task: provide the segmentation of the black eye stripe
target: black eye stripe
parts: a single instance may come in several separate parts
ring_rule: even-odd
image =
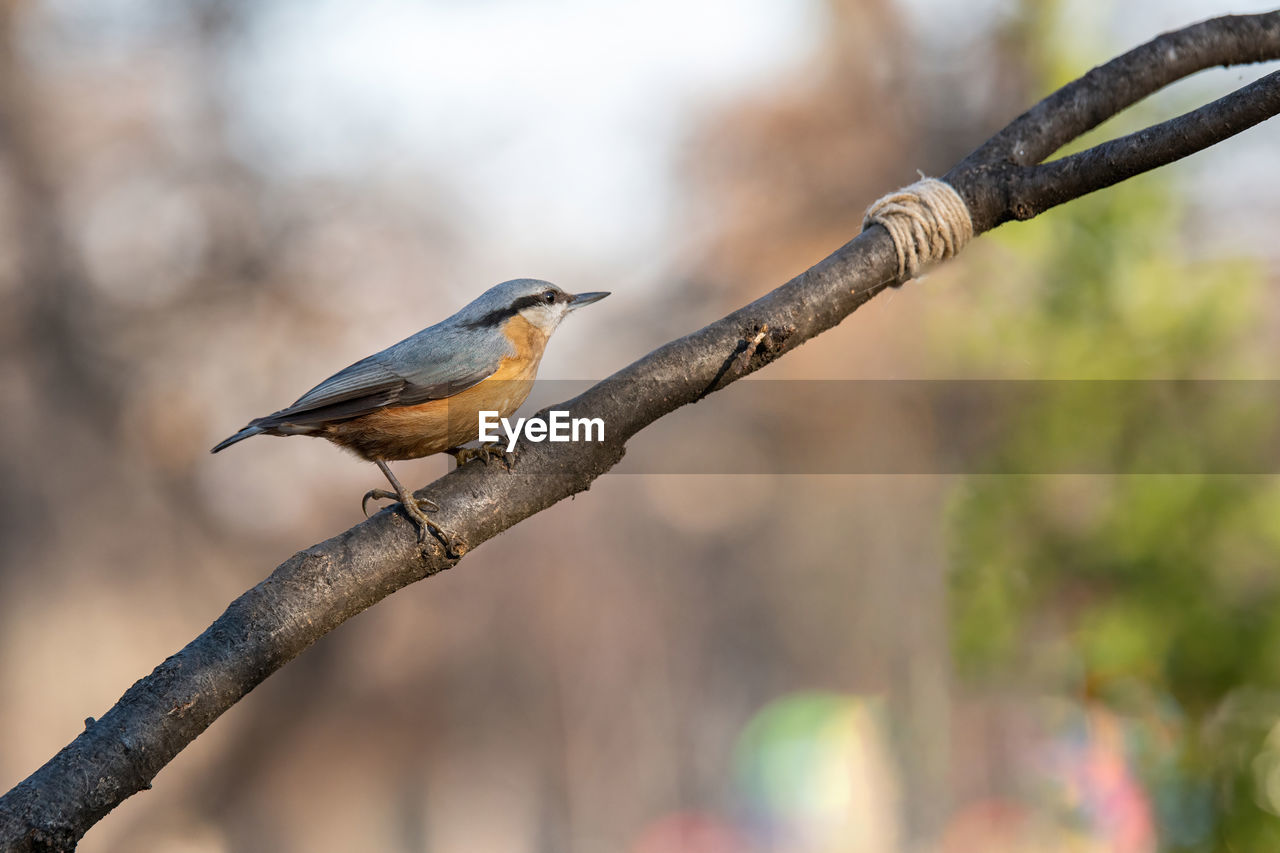
[[[474,321],[466,324],[468,328],[474,329],[498,326],[507,320],[526,308],[542,305],[552,304],[560,300],[560,294],[556,291],[547,290],[537,294],[522,296],[514,300],[508,308],[494,310]],[[547,299],[548,293],[553,298]]]
[[[526,308],[544,304],[544,300],[542,294],[531,295],[523,296],[515,300],[512,304],[510,310],[514,314]]]

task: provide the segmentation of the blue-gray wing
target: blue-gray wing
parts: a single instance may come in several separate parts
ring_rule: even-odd
[[[453,331],[434,327],[346,368],[310,390],[289,407],[251,422],[251,426],[268,427],[285,424],[311,426],[358,417],[391,406],[414,405],[451,396],[477,384],[494,373],[507,349],[504,340],[482,348],[460,346]]]

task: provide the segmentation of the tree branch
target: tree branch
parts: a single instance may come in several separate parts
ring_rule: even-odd
[[[1274,72],[1220,99],[1184,115],[1049,163],[1022,170],[1018,187],[1011,192],[1011,212],[1016,219],[1028,219],[1054,206],[1116,183],[1138,174],[1175,161],[1219,142],[1280,112],[1280,72]]]
[[[327,541],[298,553],[234,602],[205,632],[130,688],[109,712],[0,800],[0,842],[13,851],[71,851],[87,829],[127,797],[149,786],[153,776],[235,702],[328,631],[405,585],[452,567],[468,550],[555,503],[585,489],[622,458],[627,441],[648,424],[741,378],[836,324],[884,288],[897,284],[895,250],[885,230],[875,225],[806,272],[715,323],[660,348],[557,408],[606,421],[607,440],[599,443],[526,445],[511,472],[474,464],[457,469],[419,492],[443,507],[432,519],[454,536],[450,553],[436,543],[420,551],[412,523],[388,510]],[[1273,74],[1186,115],[1047,165],[1035,165],[1067,142],[1168,83],[1207,67],[1280,59],[1280,13],[1214,19],[1160,37],[1092,71],[1046,98],[962,161],[945,176],[969,205],[977,234],[1011,219],[1026,219],[1053,206],[1200,150],[1280,112],[1280,74]]]

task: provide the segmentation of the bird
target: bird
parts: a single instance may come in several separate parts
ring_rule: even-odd
[[[365,494],[362,507],[371,499],[397,499],[418,529],[418,542],[425,542],[430,531],[443,535],[422,511],[440,509],[433,501],[415,498],[397,479],[387,463],[449,452],[462,455],[461,445],[477,438],[479,411],[498,411],[501,418],[513,414],[527,398],[550,336],[569,313],[605,298],[610,292],[570,293],[545,280],[517,279],[497,284],[448,318],[351,365],[324,380],[287,407],[255,420],[210,449],[213,454],[255,435],[305,435],[323,438],[378,466],[394,490],[374,489]]]

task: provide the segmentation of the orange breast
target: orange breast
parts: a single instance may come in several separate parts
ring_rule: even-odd
[[[333,442],[349,449],[365,459],[390,461],[423,457],[475,440],[478,436],[478,413],[482,410],[499,412],[501,418],[511,415],[528,398],[548,337],[521,316],[508,321],[503,331],[514,347],[516,356],[502,358],[496,371],[477,385],[450,397],[411,406],[390,406],[354,419],[325,426],[321,434]]]

